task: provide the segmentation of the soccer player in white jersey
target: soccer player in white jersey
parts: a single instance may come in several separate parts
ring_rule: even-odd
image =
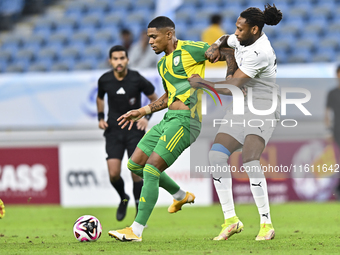
[[[238,68],[232,76],[227,77],[227,80],[220,82],[211,82],[203,80],[196,74],[189,79],[192,87],[202,87],[202,83],[215,87],[216,91],[221,94],[231,95],[231,91],[226,88],[216,88],[215,84],[231,84],[240,88],[245,87],[248,91],[248,96],[252,96],[254,108],[258,110],[269,110],[275,101],[279,104],[280,97],[274,91],[278,89],[275,83],[276,73],[276,56],[267,37],[262,31],[264,24],[275,25],[279,23],[282,18],[282,13],[274,6],[266,5],[264,12],[257,8],[249,8],[242,12],[236,23],[236,32],[232,35],[225,35],[220,38],[207,50],[206,55],[210,62],[216,62],[220,57],[220,51],[226,48],[233,48],[236,61]],[[209,153],[209,161],[212,166],[228,167],[227,161],[230,155],[235,151],[242,148],[242,154],[243,166],[249,177],[251,190],[260,215],[260,230],[255,240],[269,240],[274,238],[275,232],[271,220],[266,180],[260,165],[260,157],[276,126],[276,121],[279,117],[279,111],[278,107],[273,113],[266,116],[257,116],[251,113],[245,100],[245,115],[233,115],[233,111],[228,111],[224,119],[239,123],[245,120],[246,125],[221,125],[218,131],[213,145]],[[230,236],[243,230],[243,224],[236,215],[233,202],[231,172],[227,173],[212,173],[214,183],[222,208],[225,218],[225,222],[219,235],[213,240],[227,240]],[[270,119],[274,121],[265,121],[261,128],[248,125],[248,119]]]

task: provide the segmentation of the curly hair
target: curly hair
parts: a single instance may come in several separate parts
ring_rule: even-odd
[[[241,17],[246,19],[246,23],[247,23],[251,26],[258,26],[260,31],[261,32],[264,26],[264,24],[269,25],[276,25],[281,21],[282,17],[282,12],[276,8],[276,7],[273,3],[273,6],[272,6],[268,4],[264,6],[266,10],[262,11],[259,8],[251,7],[243,11],[240,15]]]

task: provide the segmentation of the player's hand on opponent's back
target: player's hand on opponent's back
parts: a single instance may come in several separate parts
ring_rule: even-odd
[[[123,130],[128,124],[130,124],[127,130],[131,130],[132,127],[134,122],[142,118],[145,114],[144,115],[138,110],[132,110],[120,116],[117,120],[119,122],[118,125],[120,125]]]
[[[191,74],[193,75],[189,78],[188,79],[189,82],[191,87],[196,88],[204,87],[202,85],[203,82],[204,84],[204,80],[199,76],[201,75],[195,74]]]
[[[108,126],[107,122],[103,119],[102,118],[99,122],[99,127],[100,129],[104,129],[105,130]]]
[[[146,129],[148,125],[148,120],[146,118],[142,118],[138,120],[137,123],[137,129],[140,130],[146,130]]]
[[[220,54],[220,50],[218,45],[214,43],[214,44],[211,45],[205,53],[205,57],[208,61],[212,63],[217,63],[215,62],[219,61],[221,55]]]

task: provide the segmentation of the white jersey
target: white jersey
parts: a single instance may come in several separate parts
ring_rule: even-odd
[[[272,101],[273,97],[272,93],[275,88],[277,89],[277,93],[280,100],[278,85],[275,83],[276,79],[276,70],[277,66],[276,61],[276,56],[271,44],[266,35],[263,32],[260,37],[253,44],[246,46],[242,46],[234,34],[230,35],[227,42],[230,47],[235,49],[235,57],[238,67],[242,72],[248,76],[253,79],[245,84],[246,87],[251,87],[253,94],[252,96],[255,101],[269,100]]]

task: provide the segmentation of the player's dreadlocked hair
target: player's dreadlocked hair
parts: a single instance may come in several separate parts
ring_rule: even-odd
[[[173,21],[169,18],[164,16],[159,16],[154,19],[148,24],[148,28],[154,28],[158,29],[167,27],[171,27],[171,28],[175,29],[175,25]]]
[[[259,8],[251,7],[247,9],[240,14],[241,17],[246,19],[246,23],[248,23],[251,27],[255,25],[259,27],[260,32],[261,32],[264,25],[264,24],[269,25],[276,25],[281,21],[282,17],[282,12],[276,8],[276,7],[273,3],[273,6],[267,4],[264,11],[261,11]]]

